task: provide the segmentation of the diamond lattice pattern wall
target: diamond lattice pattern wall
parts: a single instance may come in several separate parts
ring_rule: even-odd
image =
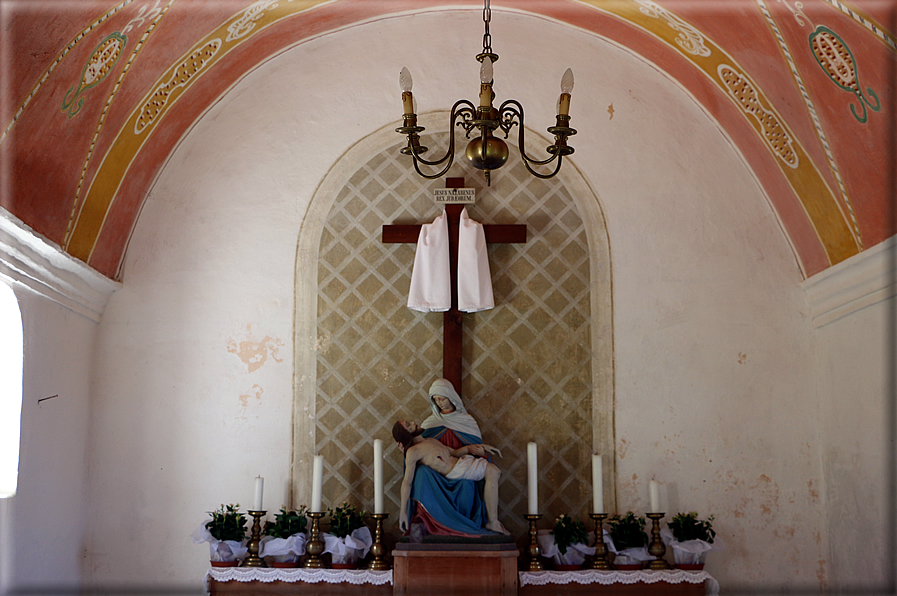
[[[467,408],[480,424],[485,442],[501,448],[504,457],[495,461],[501,469],[500,512],[503,523],[518,539],[526,534],[526,442],[539,443],[540,504],[545,527],[561,512],[586,520],[591,497],[592,396],[590,338],[589,253],[583,223],[561,179],[540,180],[530,176],[518,161],[497,172],[491,188],[475,173],[469,173],[465,186],[477,188],[477,205],[467,208],[472,218],[483,223],[524,223],[529,227],[527,244],[489,246],[496,309],[464,316],[463,393]],[[414,244],[382,245],[381,226],[386,223],[429,223],[440,213],[431,193],[445,182],[421,179],[396,151],[378,155],[357,171],[338,195],[323,229],[318,264],[318,317],[316,423],[316,448],[325,458],[324,507],[347,501],[370,511],[373,502],[372,439],[381,437],[385,445],[386,504],[392,526],[397,523],[402,469],[401,455],[391,438],[390,428],[396,419],[423,420],[429,413],[426,391],[432,381],[442,375],[442,313],[418,313],[405,307],[415,249]]]

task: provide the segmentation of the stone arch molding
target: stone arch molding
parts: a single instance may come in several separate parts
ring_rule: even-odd
[[[319,250],[326,221],[337,197],[352,176],[375,155],[398,150],[402,142],[396,133],[394,122],[361,139],[338,159],[324,177],[311,199],[299,229],[295,269],[294,334],[294,387],[290,495],[291,505],[310,502],[312,461],[316,448],[316,388],[317,352],[320,347],[317,327]],[[589,268],[591,367],[591,397],[592,452],[603,454],[606,510],[615,510],[614,361],[612,290],[612,272],[606,222],[597,194],[572,160],[568,160],[559,176],[583,222],[588,246]],[[419,116],[419,122],[430,134],[446,133],[447,111],[435,111]],[[534,146],[551,143],[541,134],[528,128],[527,134]],[[511,160],[519,160],[512,146]]]

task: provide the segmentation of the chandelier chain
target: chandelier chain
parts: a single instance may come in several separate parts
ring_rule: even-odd
[[[491,42],[491,35],[489,29],[489,24],[491,20],[491,9],[489,0],[484,0],[483,20],[484,20],[485,33],[483,39],[483,54],[492,53]]]

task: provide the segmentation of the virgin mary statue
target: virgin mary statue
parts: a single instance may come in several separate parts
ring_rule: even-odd
[[[463,536],[478,536],[494,533],[484,528],[488,520],[483,494],[484,482],[463,479],[451,480],[425,466],[419,466],[415,475],[408,504],[408,519],[413,523],[423,523],[428,533],[440,535]],[[482,434],[476,421],[466,410],[460,397],[451,383],[445,379],[438,379],[430,386],[428,399],[433,413],[420,425],[424,430],[422,436],[436,439],[454,450],[465,445],[482,444]]]

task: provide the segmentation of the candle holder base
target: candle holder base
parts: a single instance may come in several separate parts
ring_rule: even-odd
[[[589,517],[595,521],[595,557],[591,564],[591,569],[602,570],[610,570],[614,568],[607,560],[608,549],[603,539],[603,520],[607,518],[607,513],[591,513]]]
[[[263,568],[268,566],[264,560],[259,557],[259,553],[261,534],[261,518],[266,514],[266,510],[249,510],[248,513],[253,519],[253,523],[251,529],[251,536],[248,545],[248,555],[240,564],[241,567],[250,567]]]
[[[368,567],[369,570],[389,570],[390,566],[385,559],[385,548],[382,542],[383,532],[383,522],[389,515],[385,513],[371,514],[371,518],[375,520],[375,530],[373,543],[370,549],[373,557]]]
[[[663,558],[666,549],[660,535],[660,521],[665,515],[665,513],[647,513],[646,516],[652,520],[651,541],[647,552],[656,558],[648,562],[647,568],[651,570],[662,570],[670,568],[670,564]]]
[[[312,519],[309,535],[309,539],[306,548],[308,555],[304,565],[305,568],[322,568],[323,566],[321,559],[324,549],[324,543],[321,539],[319,526],[320,520],[325,514],[325,512],[307,512],[306,516]]]
[[[527,514],[523,517],[529,521],[529,534],[530,540],[528,549],[529,561],[527,571],[542,571],[544,568],[540,560],[541,550],[537,538],[536,522],[542,517],[542,514]]]

